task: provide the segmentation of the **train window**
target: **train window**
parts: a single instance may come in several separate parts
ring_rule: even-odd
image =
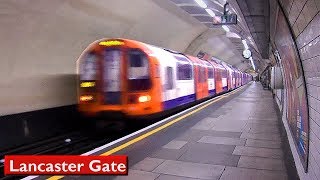
[[[165,78],[166,85],[166,89],[168,90],[173,89],[173,68],[171,67],[167,67],[166,70],[166,80]]]
[[[183,64],[178,62],[177,65],[177,79],[180,80],[191,80],[192,78],[192,65],[190,64]]]
[[[128,63],[128,90],[131,91],[136,91],[147,90],[151,88],[151,82],[149,70],[149,62],[147,56],[140,50],[134,49],[128,51],[128,57],[127,55]]]
[[[221,75],[222,73],[222,77],[226,78],[227,76],[227,72],[224,68],[221,72],[222,72]]]
[[[213,79],[214,77],[214,72],[213,68],[208,68],[208,77],[209,79]]]
[[[185,56],[181,55],[174,54],[173,56],[177,59],[177,80],[189,80],[193,79],[192,72],[192,66],[189,61]]]
[[[93,52],[88,52],[90,53],[86,54],[83,60],[81,65],[80,66],[80,80],[84,80],[86,81],[90,80],[94,80],[96,79],[97,67],[97,55]]]

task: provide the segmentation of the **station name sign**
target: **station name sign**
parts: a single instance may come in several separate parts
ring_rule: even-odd
[[[213,17],[213,25],[228,25],[237,24],[237,15],[235,14],[225,14],[227,15],[217,16]]]
[[[37,156],[31,155],[9,155],[5,157],[5,163],[4,167],[5,171],[5,175],[127,175],[128,171],[128,165],[127,156],[116,155],[110,156],[87,156],[65,155],[41,155]]]

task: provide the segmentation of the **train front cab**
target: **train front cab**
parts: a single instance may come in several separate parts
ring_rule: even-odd
[[[92,43],[82,54],[77,62],[80,75],[78,95],[79,97],[78,106],[78,110],[87,116],[95,116],[105,112],[113,114],[118,113],[132,116],[149,114],[153,114],[161,111],[161,96],[158,95],[161,88],[160,83],[160,79],[158,71],[158,60],[154,57],[148,55],[152,53],[143,43],[130,40],[120,39],[104,39]]]

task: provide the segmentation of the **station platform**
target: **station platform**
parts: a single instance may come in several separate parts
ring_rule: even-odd
[[[271,92],[264,90],[261,83],[253,82],[233,92],[219,97],[204,108],[185,117],[181,120],[162,130],[138,141],[113,154],[117,154],[128,155],[129,167],[129,171],[128,176],[114,176],[110,177],[98,176],[85,176],[71,177],[77,179],[108,179],[171,180],[211,179],[222,180],[284,180],[288,178],[281,147],[281,141],[279,129],[279,122],[273,98]]]

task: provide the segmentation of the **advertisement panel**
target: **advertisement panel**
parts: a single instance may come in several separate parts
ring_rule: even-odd
[[[280,8],[277,19],[277,22],[275,38],[275,44],[280,56],[284,74],[286,94],[287,98],[286,115],[287,120],[296,145],[297,150],[299,154],[301,161],[306,171],[307,171],[309,142],[309,123],[306,88],[303,71],[297,48],[284,13]]]

